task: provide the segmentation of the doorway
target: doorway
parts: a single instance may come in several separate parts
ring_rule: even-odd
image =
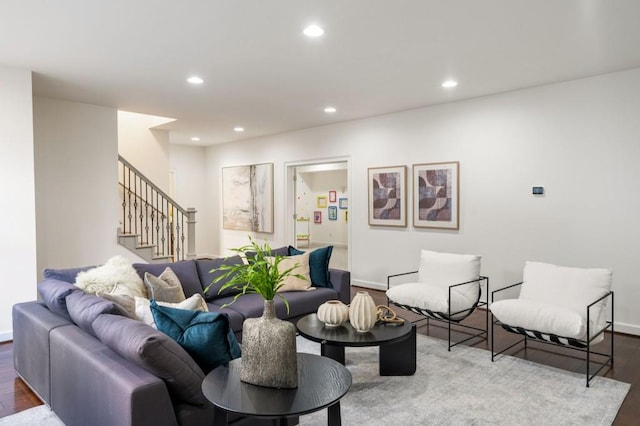
[[[289,208],[291,221],[289,226],[291,239],[297,247],[303,250],[309,250],[330,245],[334,247],[330,261],[330,268],[349,270],[350,262],[349,246],[350,238],[350,196],[349,192],[350,182],[349,159],[337,159],[299,163],[291,163],[287,165],[287,173]]]

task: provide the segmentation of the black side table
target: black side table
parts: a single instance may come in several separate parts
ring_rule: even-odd
[[[348,391],[352,383],[351,373],[341,364],[328,358],[304,353],[298,353],[298,387],[294,389],[277,389],[252,385],[240,381],[241,359],[232,360],[228,365],[219,366],[208,374],[203,381],[202,390],[205,397],[214,404],[215,411],[214,426],[227,426],[227,412],[273,420],[274,425],[285,425],[287,417],[308,414],[328,407],[328,426],[341,426],[340,400]]]
[[[416,370],[416,325],[406,321],[401,325],[387,325],[383,323],[376,324],[369,332],[363,333],[357,332],[348,321],[339,327],[327,327],[318,319],[317,314],[309,314],[300,319],[297,323],[297,329],[302,336],[310,340],[321,343],[321,354],[337,361],[344,365],[345,361],[345,347],[379,346],[379,375],[384,376],[398,376],[413,375]]]

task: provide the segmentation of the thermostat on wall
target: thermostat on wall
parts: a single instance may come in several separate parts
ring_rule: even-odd
[[[532,194],[535,195],[543,195],[544,193],[544,187],[540,186],[536,186],[532,187]]]

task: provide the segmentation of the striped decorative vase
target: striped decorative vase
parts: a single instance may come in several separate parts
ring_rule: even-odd
[[[356,331],[362,333],[368,332],[375,324],[377,320],[377,309],[372,297],[365,291],[358,291],[351,302],[349,310],[349,319],[351,324]]]

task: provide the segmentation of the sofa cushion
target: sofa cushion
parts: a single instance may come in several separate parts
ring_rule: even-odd
[[[99,293],[96,295],[112,302],[116,303],[123,313],[130,318],[136,319],[135,304],[135,299],[127,295],[114,294],[108,293]]]
[[[311,282],[309,274],[309,253],[295,256],[289,256],[281,259],[278,263],[278,272],[281,274],[291,269],[290,275],[289,275],[282,281],[282,285],[278,288],[277,292],[302,291],[315,290],[315,287],[311,287]],[[275,262],[276,257],[267,257],[267,260],[271,262]],[[303,277],[302,279],[294,275],[299,275]]]
[[[104,314],[126,315],[115,303],[94,295],[80,291],[70,293],[66,298],[67,309],[73,322],[86,332],[94,336],[96,335],[92,325],[95,320],[99,315]]]
[[[329,267],[330,258],[333,250],[333,246],[328,246],[326,247],[319,248],[310,252],[309,262],[310,270],[310,277],[313,287],[322,287],[333,288],[330,278]],[[289,245],[288,250],[288,256],[299,255],[306,252],[297,249]]]
[[[74,292],[83,292],[71,283],[59,280],[60,279],[46,279],[38,284],[37,288],[42,300],[49,310],[66,319],[72,320],[68,312],[66,298],[69,295]]]
[[[200,388],[205,376],[203,372],[183,348],[168,336],[140,322],[128,318],[111,315],[101,315],[94,321],[94,326],[97,336],[106,346],[126,359],[140,366],[165,381],[173,399],[194,405],[202,406],[207,404]]]
[[[182,301],[186,298],[179,279],[170,267],[166,267],[162,273],[157,277],[149,272],[145,272],[143,281],[148,293],[149,298],[158,301],[173,303],[177,303]]]
[[[240,357],[240,349],[226,315],[220,313],[198,312],[161,306],[152,300],[151,309],[158,329],[177,341],[194,359],[206,374],[218,366]]]
[[[208,307],[203,297],[199,294],[195,294],[190,297],[182,301],[177,303],[161,302],[157,302],[159,305],[181,309],[196,311],[201,311],[208,312]],[[149,299],[135,297],[135,319],[139,320],[152,327],[157,328],[150,308],[151,302]]]
[[[75,284],[87,293],[96,294],[100,292],[116,294],[124,294],[132,297],[137,296],[142,297],[146,297],[146,291],[142,281],[132,266],[129,260],[121,256],[114,256],[107,261],[104,265],[82,272],[77,275]]]
[[[170,263],[160,263],[156,264],[142,263],[137,263],[133,264],[134,269],[135,269],[140,277],[144,279],[144,273],[148,272],[158,277],[164,271],[166,267],[170,267],[177,277],[182,285],[183,291],[186,297],[190,296],[197,293],[203,295],[203,287],[202,285],[196,269],[196,262],[193,260],[186,260]]]
[[[274,248],[270,248],[272,249],[268,252],[264,252],[265,256],[273,256],[271,257],[278,256],[288,256],[289,254],[289,250],[287,246],[282,246],[284,247]],[[255,256],[257,252],[253,251],[248,251],[247,250],[246,255],[247,258],[251,258]]]
[[[231,278],[227,278],[216,283],[214,281],[228,271],[218,270],[222,265],[230,265],[230,266],[243,264],[243,259],[239,256],[230,256],[232,257],[213,259],[200,259],[195,261],[200,279],[204,288],[210,286],[205,295],[205,300],[210,301],[221,296],[234,295],[240,292],[240,290],[228,288],[219,294],[220,288]]]
[[[86,266],[86,267],[63,269],[44,269],[43,274],[43,279],[55,279],[67,282],[72,284],[75,283],[78,273],[86,271],[94,268],[97,266]]]

